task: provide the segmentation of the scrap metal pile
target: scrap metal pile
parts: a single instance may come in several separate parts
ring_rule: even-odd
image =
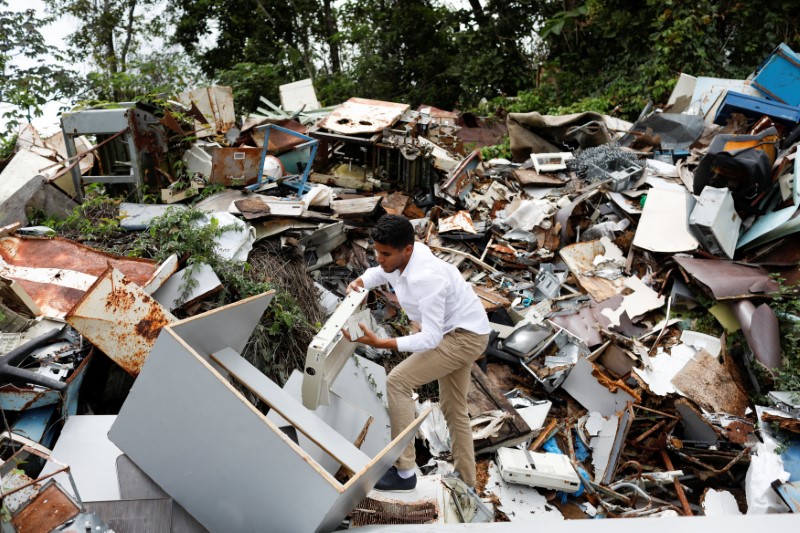
[[[58,494],[72,521],[100,517],[113,526],[134,500],[189,530],[246,530],[265,523],[313,531],[380,524],[539,520],[544,516],[562,518],[797,513],[800,482],[800,392],[780,389],[800,318],[779,307],[800,278],[800,164],[800,59],[783,44],[746,81],[682,76],[665,110],[645,110],[633,124],[592,112],[561,116],[511,112],[504,123],[420,106],[353,98],[334,108],[321,109],[308,83],[284,85],[282,108],[264,100],[266,108],[237,123],[229,87],[186,92],[162,109],[141,103],[67,113],[60,136],[43,141],[30,126],[21,131],[17,151],[0,176],[3,350],[0,356],[0,399],[6,432],[0,435],[5,531],[27,531],[25,524],[55,511],[41,503]],[[493,331],[486,353],[473,368],[468,405],[479,464],[479,494],[494,510],[488,513],[452,480],[447,427],[436,402],[420,398],[418,423],[390,443],[384,380],[393,354],[343,342],[340,330],[367,321],[383,336],[407,327],[394,294],[387,287],[354,301],[345,286],[376,260],[368,229],[382,213],[404,214],[436,255],[458,267],[489,313]],[[206,214],[196,224],[229,227],[214,243],[214,253],[243,267],[259,242],[283,257],[301,258],[329,320],[309,345],[306,364],[278,386],[239,355],[270,302],[271,292],[210,311],[201,303],[221,288],[220,271],[176,255],[161,263],[104,253],[27,225],[31,208],[62,218],[92,183],[137,194],[140,201],[119,204],[120,227],[132,233],[146,230],[168,209],[199,209]],[[401,498],[369,491],[398,449],[416,434],[427,451],[417,493]],[[89,364],[104,355],[125,370],[134,386],[104,417],[90,412],[99,396],[83,383]],[[512,158],[484,160],[480,148],[497,144],[508,134]],[[160,204],[141,202],[147,189],[160,189]]]

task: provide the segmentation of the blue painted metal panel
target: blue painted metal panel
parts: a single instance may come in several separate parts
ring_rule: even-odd
[[[55,425],[50,423],[56,411],[56,406],[46,406],[33,409],[28,409],[20,414],[12,426],[11,432],[41,444],[48,448],[53,444],[55,433]]]
[[[791,128],[800,121],[800,107],[792,106],[778,102],[734,92],[728,91],[715,116],[714,123],[724,126],[733,113],[739,113],[757,121],[761,116],[766,115],[776,122]]]
[[[10,384],[0,387],[0,408],[9,411],[23,411],[52,405],[61,404],[66,410],[66,414],[73,415],[77,413],[77,405],[78,395],[83,379],[92,357],[90,352],[67,379],[67,389],[63,396],[57,391],[40,387],[20,387]]]
[[[800,106],[800,56],[782,42],[775,51],[766,58],[754,73],[753,85],[768,98],[793,106]]]
[[[777,481],[772,486],[793,513],[800,513],[800,482],[779,484]]]

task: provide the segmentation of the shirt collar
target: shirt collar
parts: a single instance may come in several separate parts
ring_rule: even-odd
[[[420,249],[415,241],[413,247],[412,254],[408,262],[400,275],[400,278],[406,278],[409,272],[413,267],[414,263],[418,262],[421,252],[417,251]]]

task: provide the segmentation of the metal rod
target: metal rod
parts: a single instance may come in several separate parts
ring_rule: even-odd
[[[694,516],[680,482],[676,477],[673,481],[677,494],[686,516]],[[662,448],[660,452],[665,465],[669,471],[673,471],[674,467],[666,451]]]

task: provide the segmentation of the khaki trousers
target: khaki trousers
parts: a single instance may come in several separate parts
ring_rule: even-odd
[[[436,348],[423,352],[413,353],[390,372],[387,379],[387,389],[391,430],[393,439],[412,423],[415,417],[415,407],[412,398],[413,389],[438,379],[441,408],[449,430],[455,468],[464,482],[471,487],[475,487],[476,475],[473,441],[467,407],[467,394],[471,378],[471,368],[474,361],[482,355],[488,343],[488,335],[480,335],[460,328],[444,334],[443,340]],[[395,465],[402,470],[415,468],[416,460],[413,439],[405,449]]]

